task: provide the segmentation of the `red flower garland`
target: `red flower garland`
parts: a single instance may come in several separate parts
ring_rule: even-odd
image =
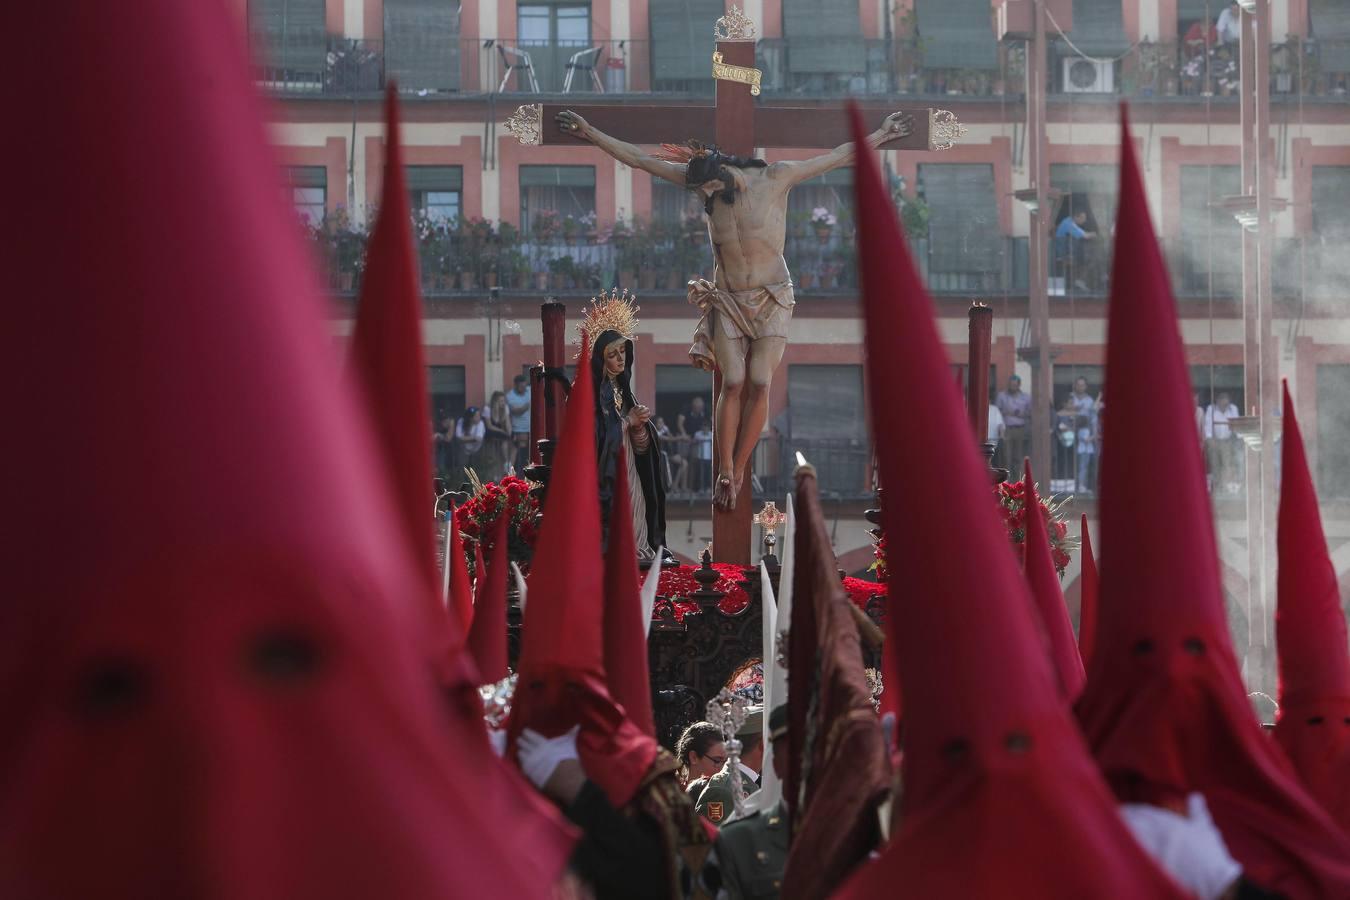
[[[689,564],[662,570],[659,580],[658,595],[671,600],[658,600],[652,616],[658,619],[666,606],[673,606],[676,622],[682,622],[685,615],[699,610],[698,603],[688,598],[701,587],[693,577],[698,568]],[[714,563],[713,567],[719,577],[713,588],[725,593],[718,604],[718,610],[725,615],[738,615],[750,604],[750,597],[741,585],[747,571],[745,567]],[[886,597],[888,589],[883,585],[852,577],[844,579],[843,586],[851,602],[863,609],[873,596]],[[758,573],[751,569],[752,577],[758,577]]]
[[[999,514],[1012,544],[1020,548],[1026,538],[1026,515],[1025,488],[1021,481],[1010,482],[1006,481],[999,484],[996,489]],[[1051,554],[1056,571],[1062,577],[1070,561],[1069,551],[1076,548],[1076,540],[1068,536],[1068,524],[1058,516],[1058,505],[1040,497],[1040,512],[1045,523],[1051,547]],[[879,582],[887,583],[889,576],[886,554],[886,539],[884,534],[874,542],[875,561],[871,568]]]

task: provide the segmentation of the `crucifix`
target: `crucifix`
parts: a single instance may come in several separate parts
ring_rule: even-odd
[[[715,26],[712,73],[716,81],[715,105],[539,104],[520,107],[505,127],[523,143],[550,145],[591,143],[619,161],[699,192],[704,197],[716,268],[713,279],[690,282],[689,299],[702,313],[690,354],[695,365],[713,370],[715,402],[713,420],[715,478],[713,514],[714,556],[719,562],[748,565],[751,559],[752,527],[750,459],[766,420],[769,382],[783,355],[794,300],[791,279],[783,258],[787,194],[794,186],[854,160],[845,110],[823,107],[756,106],[761,74],[754,66],[755,27],[736,7]],[[904,110],[863,103],[863,116],[884,121],[868,140],[868,146],[915,150],[949,149],[965,130],[950,112],[928,108]],[[754,158],[755,146],[785,148],[835,148],[810,160],[769,164]],[[662,144],[664,153],[648,154],[638,148],[642,145]],[[665,143],[673,138],[687,139],[683,146]]]

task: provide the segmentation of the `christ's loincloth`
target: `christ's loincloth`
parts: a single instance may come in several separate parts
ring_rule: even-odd
[[[795,302],[792,282],[788,281],[742,291],[725,291],[703,278],[688,283],[688,301],[700,309],[702,315],[695,329],[694,340],[689,352],[694,365],[711,371],[716,365],[714,334],[738,341],[743,357],[748,355],[751,342],[766,337],[787,338],[789,324]]]

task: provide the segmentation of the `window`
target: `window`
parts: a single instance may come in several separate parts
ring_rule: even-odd
[[[713,47],[711,24],[724,14],[726,9],[723,0],[649,0],[649,18],[652,43],[652,72],[656,91],[711,91],[713,85],[709,62]]]
[[[397,80],[399,88],[406,91],[454,91],[460,88],[459,3],[455,0],[384,0],[384,63],[387,77]]]
[[[917,189],[930,208],[927,260],[929,288],[934,291],[973,290],[996,286],[1001,282],[1003,262],[997,203],[992,164],[921,164],[919,168]]]
[[[1350,237],[1350,166],[1312,166],[1312,215],[1314,232],[1324,240],[1340,243]]]
[[[857,0],[782,0],[783,29],[787,40],[787,67],[792,79],[791,89],[816,91],[841,88],[861,92],[866,90],[866,59]]]
[[[423,213],[428,219],[449,224],[457,222],[461,214],[462,166],[408,166],[406,170],[411,206],[414,211]]]
[[[870,489],[870,446],[867,438],[861,365],[788,365],[788,432],[784,447],[785,459],[790,459],[795,452],[802,452],[817,470],[822,494],[858,495]]]
[[[1198,399],[1198,406],[1203,408],[1213,404],[1220,393],[1227,393],[1231,401],[1240,411],[1246,409],[1244,401],[1245,393],[1244,370],[1242,365],[1206,365],[1190,367],[1189,371],[1192,388]]]
[[[916,0],[915,7],[917,32],[923,48],[923,64],[925,68],[980,69],[989,70],[998,68],[997,46],[991,23],[991,8],[987,0]]]
[[[713,382],[711,373],[688,365],[657,365],[654,407],[654,416],[662,417],[671,430],[675,431],[680,416],[688,412],[692,401],[696,396],[703,399],[705,412],[710,422],[713,396]]]
[[[465,366],[428,366],[428,387],[434,424],[439,428],[444,418],[460,416],[466,407]]]
[[[529,54],[541,92],[558,92],[562,90],[566,77],[567,67],[573,56],[591,46],[590,19],[591,12],[589,4],[564,3],[522,3],[517,8],[517,40],[519,48]],[[592,89],[590,77],[574,77],[572,91],[587,91]]]
[[[1096,236],[1091,239],[1076,239],[1069,235],[1054,238],[1052,250],[1055,267],[1052,275],[1065,278],[1066,290],[1073,293],[1105,293],[1111,263],[1109,235],[1115,217],[1118,188],[1118,167],[1113,165],[1052,164],[1050,168],[1051,185],[1062,192],[1053,221],[1056,228],[1067,218],[1084,215],[1083,230]]]
[[[528,234],[534,225],[535,212],[552,211],[561,219],[569,217],[580,219],[587,216],[594,216],[596,207],[595,170],[594,166],[548,166],[520,165],[520,228]]]
[[[651,221],[666,222],[678,222],[690,218],[697,218],[702,215],[703,207],[698,193],[656,176],[651,176],[652,198]]]
[[[292,203],[303,221],[312,226],[317,227],[322,223],[326,213],[327,185],[327,172],[323,166],[303,166],[301,167],[287,167],[285,171],[289,195]]]
[[[1329,497],[1343,498],[1350,497],[1350,444],[1344,437],[1350,430],[1350,365],[1318,365],[1317,370],[1317,464],[1318,494],[1325,499]]]
[[[248,0],[248,26],[255,62],[262,82],[294,89],[317,90],[321,88],[326,67],[327,44],[325,0]]]
[[[1232,214],[1216,206],[1226,197],[1241,194],[1241,179],[1239,166],[1182,165],[1180,174],[1181,235],[1172,249],[1174,277],[1182,294],[1207,295],[1211,292],[1225,296],[1239,295],[1241,291],[1242,267],[1242,231]]]
[[[1309,13],[1311,28],[1316,44],[1320,69],[1324,72],[1337,74],[1350,73],[1350,7],[1342,0],[1310,0]]]

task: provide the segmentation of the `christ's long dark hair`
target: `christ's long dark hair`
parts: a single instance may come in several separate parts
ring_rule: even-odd
[[[725,171],[727,167],[745,168],[765,168],[769,164],[762,159],[724,154],[715,147],[709,147],[705,154],[691,159],[687,165],[686,176],[686,186],[693,189],[714,180],[721,180],[727,186],[721,191],[709,197],[705,203],[705,210],[710,216],[714,198],[719,197],[727,204],[733,203],[735,198],[735,188],[730,174]]]

